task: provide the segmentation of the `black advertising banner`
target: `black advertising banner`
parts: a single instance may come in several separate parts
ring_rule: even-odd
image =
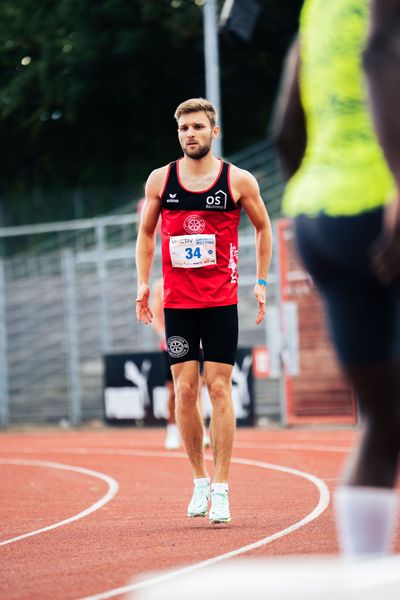
[[[104,357],[104,395],[105,417],[106,421],[113,424],[142,424],[150,426],[164,425],[167,417],[167,390],[164,385],[165,357],[161,352],[144,352],[140,353],[108,355]],[[252,426],[254,422],[254,408],[252,362],[252,348],[239,348],[233,371],[232,382],[232,397],[238,426]],[[201,392],[201,401],[203,414],[206,420],[210,418],[212,409],[207,389],[203,386]]]

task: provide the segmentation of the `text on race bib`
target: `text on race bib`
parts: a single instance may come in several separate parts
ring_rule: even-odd
[[[169,242],[169,247],[172,266],[179,268],[196,268],[216,264],[216,245],[215,234],[195,234],[193,235],[171,236]]]

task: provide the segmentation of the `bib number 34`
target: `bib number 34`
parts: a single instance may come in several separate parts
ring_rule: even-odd
[[[191,247],[187,247],[185,250],[187,260],[192,260],[190,259],[196,258],[201,259],[201,252],[200,247],[195,248],[194,251]]]

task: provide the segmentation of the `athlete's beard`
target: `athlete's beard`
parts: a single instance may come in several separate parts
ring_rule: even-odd
[[[203,145],[204,146],[198,145],[192,152],[188,152],[186,148],[182,146],[182,149],[185,155],[190,158],[196,160],[200,160],[210,152],[211,148],[212,137],[211,136],[209,142]]]

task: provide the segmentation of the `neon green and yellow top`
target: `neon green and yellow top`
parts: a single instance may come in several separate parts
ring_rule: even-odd
[[[366,102],[366,92],[361,61],[368,28],[369,13],[368,0],[305,0],[300,21],[300,49],[301,57],[300,88],[307,126],[307,148],[301,167],[288,183],[283,200],[284,211],[290,216],[301,214],[314,215],[323,212],[331,216],[356,215],[382,205],[393,198],[394,184],[376,136]]]

